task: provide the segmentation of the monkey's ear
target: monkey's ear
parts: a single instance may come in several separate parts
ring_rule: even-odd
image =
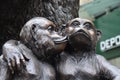
[[[96,30],[97,34],[96,32],[97,37],[97,41],[101,38],[102,32],[100,30]]]
[[[20,35],[20,39],[25,42],[29,41],[28,40],[28,38],[30,34],[29,32],[31,31],[26,27],[28,26],[24,26],[21,30]]]

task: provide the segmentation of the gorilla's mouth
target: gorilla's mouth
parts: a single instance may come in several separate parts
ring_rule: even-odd
[[[60,44],[66,42],[67,42],[68,39],[67,36],[65,36],[63,37],[51,39],[53,40],[55,44]]]

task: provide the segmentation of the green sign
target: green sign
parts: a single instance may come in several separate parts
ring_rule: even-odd
[[[97,46],[97,53],[98,53],[104,56],[108,59],[115,57],[116,57],[120,56],[120,8],[118,9],[117,9],[114,11],[107,13],[109,14],[104,15],[101,17],[97,19],[96,19],[94,23],[95,23],[96,27],[102,31],[102,36]]]
[[[102,36],[100,40],[97,45],[97,53],[102,55],[106,57],[108,59],[109,59],[120,56],[120,0],[93,0],[91,3],[80,6],[79,15],[82,18],[86,18],[94,21],[96,27],[102,31]]]

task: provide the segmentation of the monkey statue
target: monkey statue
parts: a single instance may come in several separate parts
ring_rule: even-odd
[[[64,46],[66,42],[66,37],[61,36],[55,31],[56,27],[52,22],[45,18],[41,17],[36,17],[31,19],[25,24],[20,33],[20,37],[21,39],[20,41],[14,40],[10,40],[5,43],[2,48],[2,52],[3,54],[0,58],[0,80],[56,80],[56,75],[55,71],[53,67],[49,62],[50,61],[49,56],[53,55],[62,51],[64,51],[63,50],[65,46]]]
[[[60,55],[60,57],[59,62],[56,63],[57,67],[57,69],[59,77],[58,79],[63,80],[120,80],[120,70],[114,66],[109,63],[103,56],[96,54],[96,44],[99,39],[100,39],[101,35],[101,31],[100,31],[96,29],[94,24],[90,20],[78,18],[75,18],[68,22],[64,28],[63,27],[63,31],[62,29],[63,35],[67,35],[68,37],[68,43],[65,49]]]

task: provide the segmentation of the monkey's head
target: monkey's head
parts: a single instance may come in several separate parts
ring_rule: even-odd
[[[101,32],[98,30],[96,30],[95,25],[90,20],[78,18],[76,18],[68,22],[64,31],[64,34],[67,34],[69,38],[69,42],[71,46],[72,45],[76,50],[85,49],[87,50],[88,48],[88,50],[91,49],[89,50],[94,49],[95,49],[96,44],[99,39],[101,35]]]
[[[53,53],[58,52],[63,50],[65,46],[65,40],[66,38],[62,36],[58,35],[58,33],[54,30],[56,30],[56,26],[49,20],[45,18],[41,17],[37,17],[35,18],[34,18],[30,20],[25,24],[20,33],[20,37],[22,42],[28,46],[26,47],[30,47],[28,48],[32,49],[33,53],[39,57],[39,58],[41,57],[45,57],[52,54]]]

